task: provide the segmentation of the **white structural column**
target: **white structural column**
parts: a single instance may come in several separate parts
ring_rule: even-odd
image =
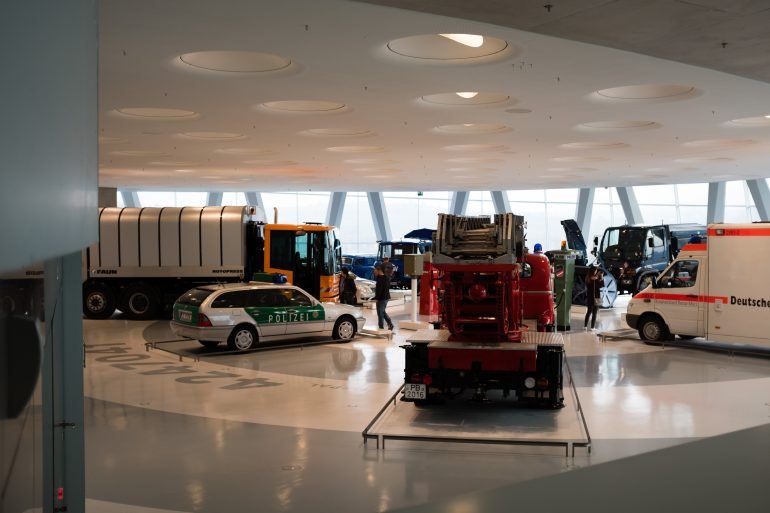
[[[367,192],[367,196],[374,225],[376,237],[378,241],[386,241],[391,240],[391,232],[383,195],[381,192]]]
[[[628,186],[629,187],[618,187],[616,188],[619,199],[626,218],[626,222],[631,225],[640,224],[644,222],[635,194],[632,187]]]
[[[262,198],[261,193],[252,191],[253,192],[245,192],[246,201],[248,206],[258,206],[264,208],[264,203]]]
[[[491,197],[492,195],[492,200],[496,214],[502,214],[511,212],[510,206],[507,195],[504,191],[490,191]]]
[[[208,192],[207,197],[206,206],[221,206],[223,198],[223,192]]]
[[[761,221],[770,221],[770,191],[766,179],[760,178],[761,179],[747,180],[746,183],[752,196]]]
[[[469,196],[469,191],[455,191],[452,195],[450,206],[450,214],[455,215],[461,216],[465,214],[467,207]]]
[[[339,227],[341,223],[346,199],[346,192],[332,192],[330,196],[325,221],[327,225],[332,226]]]
[[[589,234],[595,193],[595,188],[579,188],[578,201],[576,207],[575,220],[583,234]]]
[[[123,200],[125,207],[137,208],[141,206],[138,195],[137,191],[119,190]]]
[[[724,222],[725,208],[725,197],[726,186],[725,182],[714,182],[709,183],[708,190],[707,223],[720,223]]]

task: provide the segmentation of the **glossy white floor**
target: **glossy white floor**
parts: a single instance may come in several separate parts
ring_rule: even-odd
[[[85,376],[89,512],[116,511],[130,504],[134,511],[382,511],[464,492],[501,485],[770,422],[770,360],[694,350],[646,346],[636,339],[602,342],[591,332],[576,331],[566,337],[567,352],[595,446],[591,457],[580,451],[575,459],[564,458],[562,449],[523,447],[509,448],[393,441],[384,452],[363,445],[360,432],[399,385],[403,376],[403,350],[398,347],[411,332],[397,332],[393,340],[360,337],[350,344],[329,344],[240,355],[207,356],[182,361],[167,352],[145,350],[145,342],[174,338],[164,322],[132,322],[114,319],[85,322],[87,350]],[[610,329],[621,326],[622,299],[617,309],[600,312],[598,329]],[[391,308],[393,317],[406,317],[408,305]],[[573,312],[573,327],[582,326],[581,307]],[[185,345],[191,350],[201,352],[193,343]]]

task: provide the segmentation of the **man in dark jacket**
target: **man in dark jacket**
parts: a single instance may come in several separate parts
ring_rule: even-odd
[[[378,329],[384,329],[384,323],[388,324],[388,330],[393,330],[393,323],[386,311],[388,301],[390,298],[389,289],[390,291],[390,282],[389,278],[384,271],[382,265],[376,265],[374,269],[374,274],[376,283],[374,300],[376,300],[376,307],[378,319]]]

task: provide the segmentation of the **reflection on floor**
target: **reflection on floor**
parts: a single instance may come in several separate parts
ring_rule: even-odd
[[[169,353],[145,350],[144,342],[173,339],[166,322],[86,321],[87,493],[90,513],[118,511],[123,505],[132,505],[132,511],[170,510],[175,511],[272,511],[357,512],[380,511],[559,472],[768,422],[770,395],[770,363],[766,360],[693,350],[652,347],[633,339],[601,343],[593,333],[582,331],[582,307],[573,309],[573,332],[567,336],[567,352],[595,446],[590,457],[580,450],[573,461],[556,448],[514,447],[390,442],[385,452],[363,444],[359,433],[403,380],[403,350],[399,348],[410,332],[398,332],[392,341],[361,337],[348,344],[329,344],[248,354],[211,356],[181,362]],[[617,309],[600,312],[597,329],[611,329],[621,326],[622,299]],[[394,319],[407,318],[409,305],[391,308]],[[372,312],[366,311],[370,324],[374,324]]]

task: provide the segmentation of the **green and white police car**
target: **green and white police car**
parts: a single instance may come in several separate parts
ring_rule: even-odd
[[[261,342],[316,336],[331,336],[334,340],[350,341],[364,325],[365,319],[361,309],[348,305],[320,302],[298,287],[263,283],[238,284],[206,285],[189,290],[175,302],[173,309],[172,331],[178,336],[197,340],[206,347],[213,347],[225,341],[232,350],[249,350]]]

